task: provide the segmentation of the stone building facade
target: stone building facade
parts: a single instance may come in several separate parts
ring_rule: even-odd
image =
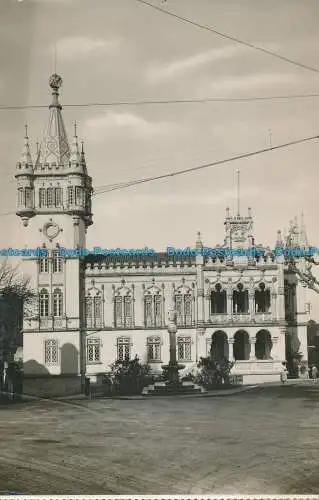
[[[156,371],[169,360],[169,337],[167,331],[168,306],[174,299],[177,315],[177,359],[185,365],[185,371],[192,369],[201,357],[206,356],[213,350],[215,355],[236,361],[232,373],[243,376],[244,383],[279,380],[288,337],[307,361],[307,329],[308,313],[302,295],[298,293],[300,285],[286,258],[275,254],[270,249],[255,244],[253,233],[253,218],[249,208],[247,216],[231,215],[227,208],[225,219],[225,239],[220,248],[263,250],[264,255],[206,256],[202,239],[199,233],[196,242],[197,256],[172,256],[162,253],[146,256],[107,256],[99,255],[59,257],[59,248],[86,248],[86,231],[92,223],[92,179],[88,174],[83,144],[79,148],[76,127],[71,148],[64,124],[58,94],[62,81],[58,75],[52,75],[50,82],[53,98],[51,105],[48,130],[33,162],[27,132],[22,160],[17,164],[18,214],[23,224],[23,238],[29,248],[45,248],[49,254],[44,257],[25,257],[24,272],[30,276],[38,296],[33,309],[24,315],[24,368],[29,392],[64,393],[82,390],[86,375],[94,381],[117,359],[130,359],[136,355]],[[296,238],[295,245],[306,244],[304,231],[292,223],[289,235]],[[284,247],[292,241],[282,241],[280,231],[275,245]]]

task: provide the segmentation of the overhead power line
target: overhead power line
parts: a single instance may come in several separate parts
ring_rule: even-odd
[[[248,42],[231,35],[227,34],[209,26],[198,23],[190,19],[172,12],[168,11],[161,7],[157,6],[146,0],[134,0],[137,2],[178,20],[189,24],[201,29],[208,31],[218,36],[236,43],[253,49],[289,63],[307,70],[314,72],[319,73],[319,68],[305,64],[287,57],[271,50],[259,46],[253,43]]]
[[[124,182],[106,186],[101,186],[96,189],[93,196],[97,196],[109,192],[122,189],[136,185],[172,177],[212,167],[216,167],[227,163],[259,155],[268,152],[285,148],[319,139],[319,135],[304,138],[274,146],[238,155],[221,160],[185,169],[156,176]],[[14,215],[17,211],[9,211],[7,212],[0,213],[0,216]]]
[[[319,139],[319,135],[314,136],[300,139],[286,143],[246,153],[209,163],[200,165],[194,167],[156,176],[135,180],[129,181],[125,184],[108,186],[97,188],[94,195],[97,196],[104,193],[117,190],[122,189],[136,185],[149,182],[176,176],[212,167],[216,167],[224,164],[243,159],[259,155],[268,152],[289,147],[295,145]]]
[[[205,98],[166,99],[158,100],[142,100],[136,101],[132,100],[128,101],[119,101],[83,103],[63,104],[64,108],[71,108],[108,107],[131,106],[163,105],[186,104],[208,103],[211,102],[228,103],[261,101],[284,100],[306,99],[313,98],[318,98],[319,94],[315,93],[311,93],[307,94],[302,94],[263,96],[257,96],[238,98],[217,97]],[[49,105],[0,105],[0,110],[16,110],[39,109],[47,109]]]

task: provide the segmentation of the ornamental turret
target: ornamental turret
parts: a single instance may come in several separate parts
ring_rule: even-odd
[[[17,215],[21,217],[24,225],[27,226],[29,219],[35,215],[34,204],[34,174],[33,163],[30,148],[27,124],[25,128],[24,146],[20,161],[18,163],[17,161],[15,178],[17,179]]]
[[[24,224],[34,215],[41,214],[65,214],[81,219],[86,227],[92,224],[91,199],[93,190],[91,177],[88,176],[83,144],[81,150],[78,142],[77,126],[75,125],[72,143],[70,147],[67,133],[62,114],[62,106],[59,101],[59,90],[62,85],[62,77],[54,73],[49,80],[49,84],[52,94],[52,99],[49,109],[49,120],[45,135],[41,143],[37,148],[36,159],[34,165],[32,162],[27,133],[26,132],[25,145],[22,159],[17,165],[17,172],[19,196],[17,214],[22,217]]]

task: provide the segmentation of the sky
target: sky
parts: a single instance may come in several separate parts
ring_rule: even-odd
[[[0,0],[0,106],[50,105],[49,75],[55,70],[54,53],[56,49],[56,70],[63,78],[60,99],[62,104],[147,100],[217,98],[245,98],[319,93],[319,75],[180,21],[133,0]],[[88,229],[87,246],[132,248],[146,245],[161,251],[168,246],[194,246],[197,231],[201,231],[206,247],[223,243],[225,208],[236,206],[235,168],[241,171],[240,203],[243,214],[252,206],[256,242],[274,247],[277,229],[284,229],[292,218],[304,212],[309,241],[318,247],[317,218],[319,144],[315,141],[217,167],[103,194],[93,200],[94,224]],[[233,102],[212,102],[189,104],[68,107],[62,111],[70,137],[75,119],[78,124],[78,134],[84,139],[88,168],[95,187],[167,173],[267,147],[270,142],[275,145],[318,134],[319,97],[303,99],[285,99]],[[276,52],[307,65],[317,66],[319,4],[316,0],[151,0],[153,4],[235,37]],[[0,189],[0,213],[15,210],[16,196],[14,173],[23,146],[24,124],[29,123],[29,132],[34,152],[36,140],[41,140],[48,118],[48,109],[0,110],[0,155],[2,174]],[[0,216],[3,229],[0,238],[1,247],[21,247],[21,223],[15,215]]]

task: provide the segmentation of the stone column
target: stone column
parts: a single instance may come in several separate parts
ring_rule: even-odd
[[[251,360],[255,360],[256,358],[255,354],[255,350],[256,338],[254,337],[252,338],[250,338],[250,344],[251,348],[250,351],[250,355],[249,359]]]
[[[231,290],[227,290],[227,314],[231,316],[233,313],[233,303],[232,305],[233,291]]]
[[[278,319],[276,318],[277,314],[277,306],[276,308],[277,294],[274,292],[272,292],[271,295],[271,305],[270,309],[272,318],[274,320]]]
[[[250,291],[248,292],[249,302],[249,310],[250,318],[252,319],[255,315],[254,291]]]
[[[228,338],[229,354],[228,358],[230,362],[231,361],[234,361],[233,347],[234,345],[234,338],[232,337],[230,338]]]
[[[279,342],[279,338],[277,335],[276,337],[272,337],[272,347],[271,354],[270,354],[274,361],[278,361],[280,359],[278,351]]]

